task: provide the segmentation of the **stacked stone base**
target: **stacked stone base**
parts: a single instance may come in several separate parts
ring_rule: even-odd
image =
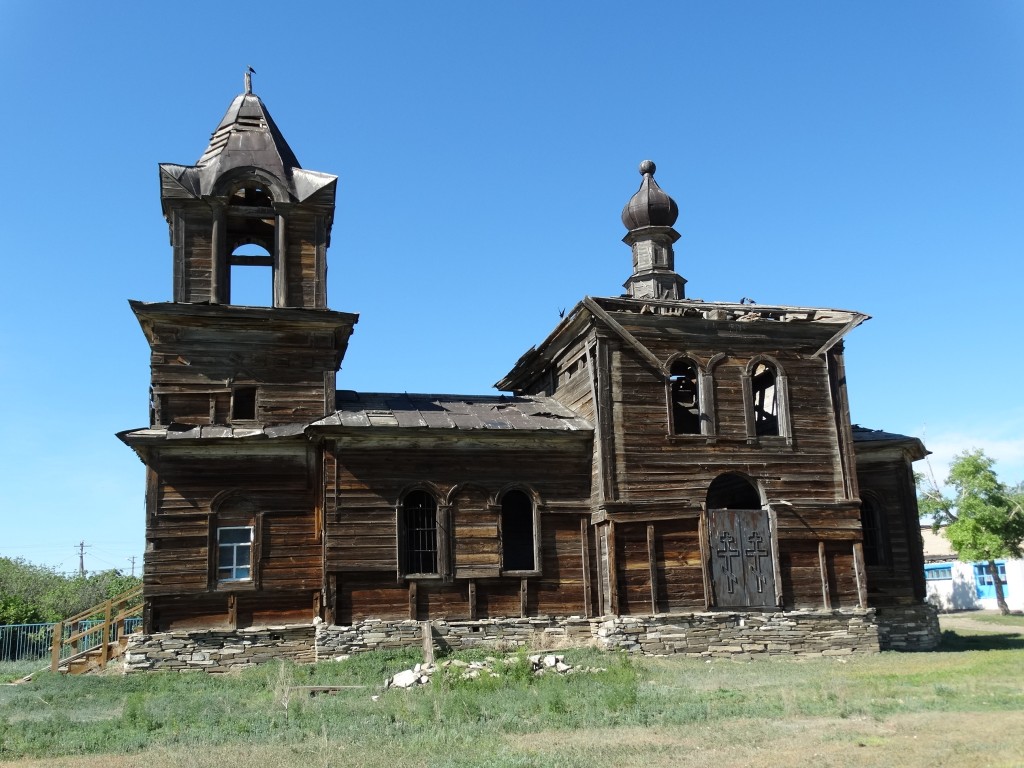
[[[941,641],[941,632],[938,619],[938,611],[934,605],[924,604],[877,608],[877,618],[880,650],[915,651],[928,651],[936,649]]]
[[[402,621],[368,620],[352,626],[331,626],[320,623],[239,630],[186,630],[131,637],[125,658],[125,671],[163,670],[220,672],[247,667],[273,659],[287,659],[304,663],[373,650],[423,646],[423,632],[430,631],[434,647],[441,652],[479,648],[501,651],[587,646],[651,655],[683,654],[688,656],[750,659],[777,656],[827,656],[879,652],[881,635],[875,609],[762,613],[709,612],[638,617],[488,619],[475,621]],[[910,625],[916,614],[908,609],[888,623],[884,642],[891,647],[924,648],[932,630]]]

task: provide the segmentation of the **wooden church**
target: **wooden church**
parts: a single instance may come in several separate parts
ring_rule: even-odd
[[[641,164],[641,185],[621,213],[633,265],[622,296],[583,299],[496,384],[498,395],[442,396],[419,394],[348,391],[335,382],[358,316],[328,309],[326,274],[337,178],[303,168],[247,79],[195,165],[159,165],[160,193],[173,253],[173,301],[130,304],[151,347],[150,424],[119,434],[146,466],[145,624],[147,632],[192,628],[241,628],[290,622],[348,624],[370,618],[472,620],[527,617],[645,616],[683,612],[878,609],[921,606],[924,598],[923,563],[911,463],[926,454],[920,440],[851,426],[843,361],[844,337],[868,317],[844,310],[688,300],[674,265],[676,203],[656,184],[654,163]],[[261,269],[272,288],[272,306],[240,306],[231,301],[239,268]]]

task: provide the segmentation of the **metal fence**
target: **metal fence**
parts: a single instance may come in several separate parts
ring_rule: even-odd
[[[53,623],[0,625],[0,661],[32,660],[50,658],[53,641]],[[78,643],[77,651],[85,651],[97,646],[102,642],[102,620],[87,620],[78,622],[72,627],[65,627],[65,635],[83,632],[87,633]],[[130,618],[125,620],[125,629],[129,634],[137,630],[141,624],[141,618]],[[89,632],[93,627],[97,628],[95,632]],[[68,651],[61,655],[67,655]]]

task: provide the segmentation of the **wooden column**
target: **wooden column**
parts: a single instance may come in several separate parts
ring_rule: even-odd
[[[609,577],[609,607],[613,615],[619,615],[619,598],[618,581],[617,562],[615,538],[615,524],[613,520],[608,523],[607,544],[607,553]]]
[[[274,298],[273,303],[274,307],[288,307],[287,245],[286,219],[283,213],[277,212],[275,218],[274,276],[273,281]]]
[[[593,615],[592,606],[592,595],[589,552],[589,526],[587,518],[581,518],[580,522],[581,528],[581,540],[583,579],[584,601],[584,616],[589,617]]]
[[[818,541],[818,553],[823,605],[827,609],[831,609],[832,607],[828,578],[827,561],[824,541]]]
[[[230,628],[234,629],[238,629],[237,594],[229,594],[227,604],[227,618]]]
[[[230,276],[225,243],[225,234],[226,226],[224,206],[218,202],[211,201],[212,214],[211,245],[210,300],[211,304],[230,303]]]
[[[409,594],[409,618],[415,621],[418,617],[418,606],[417,585],[417,581],[410,581],[408,586]]]
[[[528,581],[525,577],[521,579],[520,600],[520,604],[521,618],[526,618],[528,614]]]
[[[863,554],[863,546],[861,542],[855,542],[853,545],[853,557],[855,574],[857,586],[859,606],[862,609],[868,606],[865,564]]]
[[[471,578],[468,582],[468,593],[469,613],[469,617],[472,621],[477,619],[477,607],[476,584],[476,580]]]
[[[651,608],[652,614],[658,614],[658,587],[656,553],[655,532],[655,527],[653,523],[648,523],[647,528],[647,545],[649,566],[650,584]]]
[[[706,510],[702,510],[698,523],[698,533],[701,561],[701,567],[704,595],[704,610],[710,610],[712,603],[712,593],[710,571],[710,561],[708,545],[708,532],[709,528]]]

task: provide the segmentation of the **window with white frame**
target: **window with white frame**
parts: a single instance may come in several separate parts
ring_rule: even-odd
[[[254,526],[231,526],[218,528],[217,533],[218,558],[217,577],[219,582],[235,582],[252,580],[252,551]]]

